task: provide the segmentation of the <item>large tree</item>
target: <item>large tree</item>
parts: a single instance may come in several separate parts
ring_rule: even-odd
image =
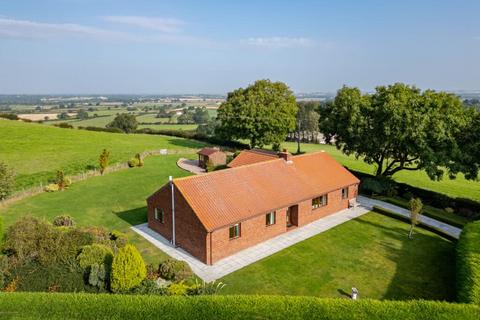
[[[297,104],[298,108],[297,116],[296,131],[297,149],[297,153],[301,153],[300,147],[301,137],[307,133],[314,133],[318,131],[319,124],[319,120],[320,116],[316,111],[319,107],[319,102],[308,101],[306,102],[302,101]]]
[[[121,130],[126,133],[130,133],[134,132],[137,128],[138,124],[135,116],[130,114],[123,113],[116,116],[113,121],[109,123],[106,127],[109,128],[116,128]]]
[[[370,164],[376,164],[376,176],[391,176],[400,170],[418,170],[423,169],[431,179],[440,180],[444,174],[445,168],[451,169],[455,167],[455,161],[461,153],[456,136],[465,129],[468,122],[460,99],[455,95],[429,90],[422,92],[415,87],[398,83],[393,85],[377,87],[373,94],[362,94],[358,88],[343,87],[339,90],[333,102],[322,109],[320,128],[329,142],[333,137],[337,147],[348,155],[352,154]],[[455,170],[450,170],[451,177],[455,174]]]
[[[227,99],[219,108],[217,118],[220,122],[219,127],[215,130],[218,134],[227,139],[249,139],[251,147],[259,147],[269,144],[277,144],[282,143],[288,133],[295,129],[297,108],[295,98],[288,86],[281,82],[272,82],[269,80],[258,80],[252,85],[246,88],[241,88],[229,93]]]
[[[480,111],[476,111],[475,109],[470,109],[466,111],[468,122],[467,129],[458,132],[458,139],[462,152],[457,156],[459,156],[455,164],[457,165],[453,170],[464,173],[467,179],[477,179],[480,168]]]

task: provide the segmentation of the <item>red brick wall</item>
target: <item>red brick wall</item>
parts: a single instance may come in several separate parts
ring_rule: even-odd
[[[205,263],[207,263],[207,232],[177,188],[175,188],[175,206],[176,244],[181,247],[194,256]],[[157,232],[170,241],[172,238],[172,219],[171,196],[171,191],[169,182],[147,200],[148,214],[148,221],[149,227]],[[159,210],[163,209],[165,213],[165,221],[163,224],[154,218],[154,209],[156,206]]]
[[[215,153],[214,153],[209,156],[209,160],[211,160],[214,166],[222,165],[225,165],[226,163],[226,154],[223,152],[217,152]]]
[[[272,226],[266,226],[266,219],[265,214],[259,215],[248,220],[241,222],[241,237],[229,240],[229,226],[222,228],[211,233],[212,242],[211,263],[214,263],[219,260],[242,250],[276,236],[287,231],[286,222],[286,208],[277,210],[276,217],[276,224]],[[341,189],[332,192],[328,194],[328,203],[326,206],[312,210],[311,203],[311,199],[306,200],[298,203],[298,227],[302,226],[326,216],[348,208],[348,200],[356,197],[358,186],[353,185],[349,187],[349,195],[348,199],[341,199]]]
[[[203,262],[209,264],[214,263],[241,250],[269,239],[287,231],[286,222],[286,207],[276,210],[276,224],[266,227],[266,214],[261,214],[241,222],[241,237],[234,239],[229,239],[229,226],[208,233],[178,190],[177,188],[175,192],[176,216],[176,232],[177,244]],[[148,199],[148,222],[150,227],[171,241],[171,199],[170,186],[167,184]],[[320,218],[339,211],[348,208],[348,200],[357,197],[357,185],[351,185],[349,189],[349,199],[341,199],[341,189],[329,193],[327,206],[311,210],[311,198],[298,203],[298,226],[303,226]],[[155,206],[165,211],[165,223],[163,224],[154,219],[154,210]]]

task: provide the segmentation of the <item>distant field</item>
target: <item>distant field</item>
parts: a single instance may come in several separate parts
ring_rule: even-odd
[[[395,174],[393,178],[397,181],[406,183],[414,186],[442,193],[455,197],[467,198],[480,200],[480,181],[468,181],[461,174],[455,180],[450,180],[447,176],[441,181],[433,181],[429,179],[425,172],[421,171],[403,171]],[[317,144],[301,144],[301,150],[305,152],[324,150],[330,154],[338,161],[348,168],[358,171],[372,174],[375,168],[360,160],[356,160],[353,156],[347,156],[333,146]],[[296,143],[292,142],[286,142],[281,145],[293,153],[297,150]]]
[[[196,148],[200,148],[203,144],[195,141],[178,138],[153,135],[135,135],[117,134],[70,129],[62,129],[51,126],[17,121],[0,120],[0,136],[2,140],[0,147],[1,160],[5,162],[17,172],[17,187],[21,188],[47,181],[52,178],[57,170],[62,169],[68,174],[84,171],[91,166],[97,166],[99,154],[106,147],[111,153],[111,162],[127,161],[137,153],[149,150],[156,150],[164,148],[177,150],[186,153],[193,153]]]

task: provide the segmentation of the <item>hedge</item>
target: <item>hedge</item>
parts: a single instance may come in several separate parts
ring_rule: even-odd
[[[480,217],[480,202],[471,199],[461,198],[455,198],[436,192],[412,186],[407,184],[394,181],[396,189],[400,195],[410,193],[422,199],[423,203],[434,207],[443,209],[449,207],[454,209],[458,215],[476,218]],[[353,174],[363,181],[366,178],[375,178],[373,175],[349,169]]]
[[[394,319],[411,320],[478,320],[480,316],[480,307],[475,305],[456,304],[420,300],[402,301],[391,301],[335,299],[321,299],[313,297],[273,296],[212,296],[180,297],[90,294],[14,293],[0,293],[0,314],[11,318],[22,319],[174,319],[317,319],[337,320],[342,319],[365,320]]]
[[[457,246],[457,257],[456,262],[457,268],[456,273],[457,295],[458,301],[466,303],[472,303],[480,305],[480,220],[466,225],[462,231]]]
[[[224,146],[233,148],[238,149],[248,149],[250,145],[236,141],[230,141],[222,139],[212,136],[208,136],[204,134],[198,133],[194,130],[158,130],[147,128],[142,129],[136,130],[136,133],[146,134],[161,135],[172,136],[179,137],[187,139],[192,139],[206,142],[212,144]]]
[[[381,207],[375,206],[373,206],[372,211],[385,215],[398,220],[403,221],[407,223],[411,223],[411,219],[402,215],[387,209]],[[456,241],[458,240],[454,237],[444,232],[443,230],[433,227],[422,222],[419,222],[418,226],[433,233],[434,233],[451,241]]]

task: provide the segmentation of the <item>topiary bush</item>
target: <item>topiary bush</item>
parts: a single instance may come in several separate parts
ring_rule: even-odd
[[[56,226],[74,227],[75,226],[75,222],[73,218],[71,216],[67,215],[61,215],[56,217],[55,217],[53,221],[53,225]]]
[[[193,276],[193,273],[189,265],[184,261],[177,260],[173,259],[168,259],[161,263],[159,267],[159,275],[164,279],[174,281],[180,281],[185,280]]]
[[[457,246],[456,272],[457,298],[459,302],[466,303],[472,303],[480,305],[480,220],[466,225],[462,231]]]
[[[118,253],[114,257],[112,264],[111,275],[111,290],[114,292],[118,292],[127,291],[141,284],[141,283],[146,277],[146,267],[142,257],[138,251],[133,245],[128,244],[124,247],[119,249]]]

